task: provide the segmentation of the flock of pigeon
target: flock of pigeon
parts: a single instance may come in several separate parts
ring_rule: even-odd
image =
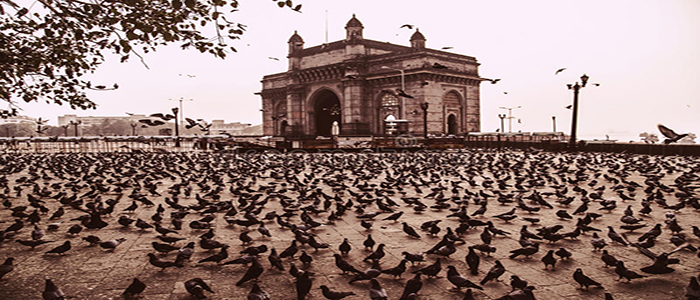
[[[349,299],[483,299],[528,300],[556,295],[562,285],[572,287],[571,299],[613,299],[618,292],[633,296],[644,289],[643,281],[652,282],[672,299],[700,299],[697,268],[700,254],[694,245],[700,236],[697,220],[700,163],[696,158],[594,153],[551,153],[533,150],[466,150],[456,153],[259,154],[168,153],[0,154],[0,220],[5,224],[0,235],[0,293],[3,299],[25,299],[39,297],[20,282],[44,282],[43,300],[80,298],[63,292],[67,280],[29,271],[30,262],[37,260],[50,267],[73,255],[96,255],[104,259],[128,252],[137,253],[139,265],[128,278],[109,278],[128,283],[117,294],[124,299],[146,298],[155,292],[144,277],[164,278],[170,274],[183,275],[184,299]],[[187,275],[207,270],[225,274],[225,280]],[[619,288],[642,281],[632,289]]]

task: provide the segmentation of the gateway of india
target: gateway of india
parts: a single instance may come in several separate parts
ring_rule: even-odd
[[[262,97],[263,133],[270,136],[299,137],[311,138],[335,135],[345,136],[426,135],[465,135],[470,132],[480,132],[480,83],[488,79],[479,77],[477,60],[473,57],[426,48],[426,38],[417,29],[410,39],[410,47],[372,40],[363,38],[363,24],[354,15],[346,24],[346,39],[311,47],[305,49],[303,38],[295,31],[288,41],[288,71],[264,76],[262,82],[262,90],[257,94]]]

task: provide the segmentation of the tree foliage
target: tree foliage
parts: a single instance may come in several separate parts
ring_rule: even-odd
[[[648,143],[649,145],[649,143],[653,144],[658,142],[659,141],[659,137],[655,134],[654,133],[642,132],[644,133],[640,133],[639,136],[643,142]]]
[[[69,106],[74,109],[94,109],[97,105],[86,96],[86,90],[107,90],[119,88],[117,84],[96,84],[84,79],[84,75],[92,73],[103,63],[106,54],[118,55],[123,63],[165,45],[177,44],[184,49],[192,49],[224,59],[229,51],[236,52],[235,48],[227,45],[227,41],[239,39],[246,29],[245,25],[233,21],[232,16],[239,8],[238,0],[38,0],[30,5],[20,5],[12,0],[0,0],[0,99],[10,103],[9,108],[0,110],[0,117],[16,116],[18,105],[16,98],[26,102],[37,101]],[[273,0],[281,7],[299,11],[300,5],[293,6],[292,0],[282,1]]]

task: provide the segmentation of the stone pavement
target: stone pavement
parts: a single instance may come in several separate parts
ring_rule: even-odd
[[[136,276],[147,285],[142,299],[193,299],[185,290],[183,282],[198,276],[210,284],[215,293],[206,295],[211,299],[245,299],[252,285],[234,286],[248,267],[240,265],[221,266],[214,263],[196,263],[201,259],[217,252],[204,250],[197,245],[195,254],[185,267],[162,270],[149,264],[147,254],[155,252],[150,244],[158,234],[152,229],[124,228],[115,221],[132,202],[125,195],[118,204],[114,214],[104,219],[110,225],[100,230],[86,229],[74,237],[66,231],[83,212],[69,208],[57,222],[61,222],[59,231],[48,232],[44,239],[54,241],[31,249],[11,240],[30,239],[31,225],[27,224],[18,234],[0,243],[0,262],[10,256],[15,258],[15,269],[0,280],[0,300],[40,299],[45,278],[51,278],[65,293],[68,299],[120,299],[124,290]],[[593,252],[590,243],[591,234],[584,234],[577,240],[565,239],[552,244],[542,243],[539,252],[529,258],[508,259],[509,250],[517,249],[520,226],[530,224],[519,217],[508,223],[491,217],[511,209],[514,204],[502,205],[491,198],[485,216],[473,217],[483,221],[492,220],[497,227],[512,233],[509,237],[495,237],[493,243],[498,249],[492,256],[481,255],[480,275],[470,276],[465,261],[468,245],[480,244],[481,228],[471,229],[463,237],[467,244],[457,246],[457,252],[442,261],[443,270],[436,279],[425,279],[418,299],[463,299],[464,289],[456,291],[446,279],[446,266],[454,265],[463,276],[478,283],[496,260],[500,260],[507,270],[499,282],[486,283],[483,291],[473,290],[476,299],[496,299],[511,291],[509,284],[510,275],[517,275],[536,287],[536,299],[602,299],[605,291],[612,293],[615,299],[682,299],[690,277],[699,274],[697,253],[684,250],[672,255],[680,259],[681,264],[673,265],[675,272],[662,275],[643,274],[639,269],[653,262],[633,247],[627,247],[610,242],[605,229],[609,224],[618,230],[623,210],[629,203],[637,216],[641,201],[645,196],[643,189],[636,190],[636,201],[623,203],[610,188],[612,184],[599,179],[607,187],[602,198],[618,200],[618,208],[610,212],[598,210],[599,205],[593,201],[588,209],[604,215],[591,225],[604,231],[600,234],[608,240],[607,250],[631,269],[650,277],[634,280],[630,283],[616,281],[615,268],[603,268],[600,251]],[[416,213],[400,199],[403,195],[399,193],[388,197],[401,205],[398,209],[405,212],[398,222],[380,220],[390,214],[384,213],[375,218],[372,230],[362,228],[354,212],[349,210],[341,220],[312,230],[318,241],[331,244],[331,248],[315,251],[309,246],[303,247],[315,258],[308,270],[315,273],[312,290],[307,299],[324,299],[318,286],[325,284],[335,290],[352,291],[357,295],[345,299],[368,299],[369,282],[365,281],[348,284],[350,276],[343,275],[335,265],[333,255],[344,238],[348,238],[353,248],[346,260],[362,271],[370,265],[361,261],[368,253],[361,244],[370,232],[376,242],[386,244],[387,256],[381,260],[382,269],[398,265],[404,251],[415,253],[426,251],[440,240],[447,227],[458,228],[458,218],[444,218],[450,211],[429,209],[422,213]],[[259,285],[271,295],[271,299],[296,299],[294,279],[287,271],[291,259],[285,259],[285,272],[270,269],[266,252],[260,256],[265,269]],[[571,213],[580,203],[579,198],[569,207],[556,205],[555,197],[545,197],[554,206],[529,215],[521,210],[518,217],[529,216],[542,219],[539,225],[529,225],[531,232],[543,226],[564,224],[564,233],[574,228],[576,220],[560,220],[553,215],[556,210],[565,209]],[[238,252],[246,247],[237,239],[243,227],[228,225],[221,212],[212,223],[218,241],[231,245],[227,261],[239,256]],[[272,238],[261,237],[252,225],[253,245],[265,244],[279,252],[288,247],[294,236],[290,230],[281,228],[273,221],[265,221],[272,234]],[[410,267],[399,280],[383,273],[378,279],[391,299],[398,299],[407,280],[414,276],[411,272],[434,262],[437,256],[426,254],[426,261],[420,266]],[[411,238],[402,231],[401,221],[405,221],[417,229],[423,222],[439,219],[441,231],[435,238],[420,230],[421,239]],[[574,252],[571,261],[559,261],[555,270],[546,270],[540,260],[547,250],[562,247]],[[698,212],[692,208],[686,208],[675,214],[689,241],[695,245],[699,245],[689,226],[698,224]],[[127,240],[113,251],[91,246],[80,238],[93,234],[104,240],[123,237]],[[664,222],[666,210],[653,203],[653,211],[649,217],[642,217],[649,226],[627,235],[634,240],[655,224]],[[14,207],[27,204],[26,197],[32,190],[26,186],[21,197],[14,197],[15,180],[27,173],[8,174],[10,192],[6,192]],[[585,274],[600,282],[604,288],[579,289],[572,276],[576,268],[582,268]],[[200,218],[200,214],[192,213],[186,217],[180,236],[188,239],[175,244],[181,247],[189,241],[197,241],[204,230],[192,230],[187,225],[189,221]],[[429,170],[440,174],[443,185],[447,186],[447,180],[458,180],[454,173],[469,167],[462,165]],[[460,185],[473,192],[484,191],[492,194],[497,188],[485,188],[480,184],[485,180],[497,177],[493,172],[485,171],[475,178],[479,186]],[[675,246],[669,243],[670,232],[664,224],[664,231],[652,250],[658,253],[671,251]],[[271,169],[260,175],[251,187],[255,190],[281,180],[271,177],[276,170]],[[407,196],[417,196],[430,206],[433,202],[432,198],[425,198],[431,187],[422,187],[421,194],[410,186],[403,189]],[[65,255],[44,255],[48,251],[67,239],[74,245]],[[140,205],[139,209],[130,215],[150,222],[156,208]],[[147,198],[156,203],[163,203],[167,187],[180,180],[164,178],[158,190],[164,196]],[[13,223],[12,211],[3,207],[0,211],[0,228],[6,228]],[[41,227],[46,228],[48,216],[61,205],[51,198],[43,198],[51,213],[42,216]],[[260,216],[271,210],[281,211],[279,200],[274,199],[266,206]],[[587,165],[589,174],[607,171],[607,165]],[[662,182],[670,186],[680,173],[667,173]],[[221,201],[238,200],[227,188],[221,194]],[[333,188],[319,181],[318,185],[326,194],[335,195]],[[181,204],[189,205],[197,203],[193,197],[180,196]],[[321,172],[310,164],[305,173],[322,177]],[[385,173],[376,178],[369,178],[366,182],[378,184],[387,178]],[[338,193],[343,202],[354,198],[346,191]],[[628,178],[643,184],[643,179],[637,171]],[[311,216],[318,221],[325,222],[328,212]],[[118,194],[106,193],[102,200],[118,198]],[[657,160],[673,164],[677,158],[668,157]],[[163,223],[170,227],[169,206]],[[677,202],[671,194],[665,194],[670,205]],[[471,200],[467,211],[471,214],[477,207]],[[58,181],[54,178],[48,181],[37,181],[40,186]],[[173,261],[176,253],[158,256]],[[586,184],[590,180],[579,183],[580,187],[592,190]],[[697,168],[697,161],[691,161],[692,165],[682,169]],[[554,191],[549,187],[541,187],[538,192]],[[367,206],[367,212],[377,211],[376,206]],[[351,171],[335,171],[352,177]],[[288,192],[289,197],[298,198],[298,193]],[[296,215],[289,221],[301,223]],[[346,180],[345,184],[352,186],[353,180]],[[200,192],[195,184],[193,194]],[[296,254],[294,262],[301,266]],[[454,156],[470,154],[444,154]],[[444,194],[452,196],[448,189]]]

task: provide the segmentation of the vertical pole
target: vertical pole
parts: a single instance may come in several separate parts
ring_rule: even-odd
[[[401,103],[400,119],[405,120],[405,97],[400,97]],[[400,70],[399,70],[401,74],[401,87],[402,91],[406,92],[405,87],[405,74],[403,69],[402,69]]]
[[[556,116],[552,116],[553,126],[553,132],[556,133]]]
[[[424,138],[426,138],[426,140],[428,136],[427,119],[427,107],[424,111],[423,120],[424,125],[423,123]]]
[[[570,141],[570,145],[571,149],[576,147],[576,139],[577,123],[578,103],[578,99],[580,86],[577,81],[577,83],[573,86],[574,94],[573,111],[571,131]]]

